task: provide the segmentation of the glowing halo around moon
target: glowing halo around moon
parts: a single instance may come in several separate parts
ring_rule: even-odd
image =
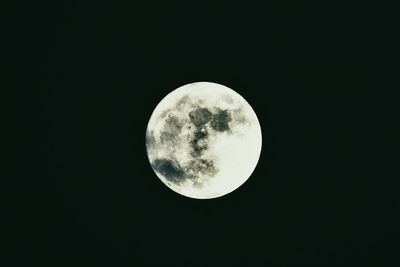
[[[148,122],[146,133],[146,146],[148,158],[152,168],[160,180],[172,190],[187,197],[199,199],[208,199],[223,196],[233,191],[243,184],[251,175],[257,164],[261,151],[262,141],[261,128],[255,112],[245,99],[228,87],[216,83],[206,82],[196,82],[179,87],[170,93],[157,105]]]

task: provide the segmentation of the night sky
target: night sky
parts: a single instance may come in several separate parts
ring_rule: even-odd
[[[397,14],[391,3],[332,4],[291,2],[276,4],[251,4],[247,1],[185,1],[181,3],[170,1],[139,3],[135,1],[48,1],[32,1],[2,8],[2,36],[5,46],[6,81],[1,94],[7,117],[3,130],[7,129],[5,170],[10,170],[1,189],[1,240],[5,247],[0,253],[3,266],[233,266],[253,266],[301,264],[356,264],[362,262],[384,265],[399,263],[399,244],[398,149],[399,141],[397,108],[399,96],[391,77],[398,74],[394,53],[396,34],[394,27]],[[164,96],[177,87],[196,81],[216,82],[232,88],[248,101],[257,114],[262,129],[263,145],[260,160],[250,179],[233,193],[213,200],[194,200],[175,193],[162,184],[153,171],[146,156],[145,139],[147,123],[155,107]]]

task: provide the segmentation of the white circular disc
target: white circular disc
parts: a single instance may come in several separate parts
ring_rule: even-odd
[[[185,196],[198,199],[207,199],[219,197],[232,192],[240,186],[249,178],[256,166],[261,152],[262,138],[260,124],[254,111],[245,99],[228,87],[219,84],[208,82],[195,82],[178,88],[167,95],[157,106],[152,114],[147,127],[146,136],[146,146],[148,158],[155,173],[164,184],[174,191]]]

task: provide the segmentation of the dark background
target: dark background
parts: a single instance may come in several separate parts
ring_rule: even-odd
[[[395,10],[391,2],[344,4],[299,1],[276,4],[252,4],[247,1],[238,2],[204,1],[134,3],[135,1],[118,2],[54,1],[48,2],[32,1],[2,8],[2,36],[6,45],[4,61],[7,65],[8,82],[2,97],[11,106],[5,110],[12,130],[6,140],[9,185],[3,187],[2,239],[6,248],[0,252],[13,261],[3,266],[234,266],[252,266],[302,264],[356,264],[362,262],[387,265],[399,262],[399,205],[395,169],[399,163],[396,107],[399,96],[391,79],[397,72],[393,51],[396,47]],[[195,200],[173,193],[156,177],[147,160],[144,141],[147,123],[154,108],[165,95],[177,87],[196,81],[216,82],[232,88],[244,97],[257,113],[263,133],[263,149],[258,165],[250,179],[233,193],[213,200]]]

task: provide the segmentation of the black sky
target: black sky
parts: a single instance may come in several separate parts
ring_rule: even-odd
[[[305,3],[251,4],[247,1],[237,2],[203,1],[135,3],[131,1],[121,2],[52,1],[24,3],[7,7],[3,36],[6,45],[7,83],[3,99],[12,105],[5,112],[12,115],[7,121],[15,130],[6,138],[11,171],[3,197],[5,254],[13,260],[13,266],[234,266],[254,266],[300,264],[338,264],[364,262],[382,264],[398,262],[399,241],[398,218],[399,205],[395,169],[399,163],[396,111],[399,97],[391,78],[396,72],[393,50],[395,46],[395,11],[391,2],[370,4]],[[228,86],[243,96],[257,113],[263,133],[263,149],[258,165],[250,179],[236,191],[219,199],[198,201],[176,194],[161,183],[148,164],[145,149],[145,129],[153,109],[166,94],[179,86],[195,81],[210,81]]]

